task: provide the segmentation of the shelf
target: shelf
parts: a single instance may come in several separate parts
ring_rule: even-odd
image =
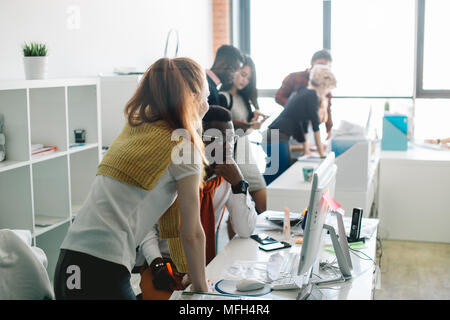
[[[33,211],[31,183],[30,166],[26,165],[0,173],[0,229],[22,229],[33,230],[33,220],[32,215]]]
[[[70,216],[70,201],[69,188],[68,165],[67,156],[63,156],[44,161],[32,164],[34,211],[35,217],[43,216],[50,217],[61,220],[67,220]]]
[[[66,100],[65,87],[55,87],[53,88],[38,88],[29,90],[30,118],[30,130],[31,144],[41,144],[47,146],[57,146],[59,151],[67,151],[67,123]]]
[[[27,101],[27,92],[24,88],[18,90],[0,91],[0,114],[2,114],[4,118],[4,133],[6,140],[5,146],[6,148],[6,160],[19,161],[24,161],[29,160],[29,135]]]
[[[56,224],[52,225],[52,227],[47,230],[39,235],[35,235],[35,242],[36,246],[42,249],[45,253],[47,257],[48,261],[47,272],[50,279],[54,279],[54,272],[59,256],[60,252],[60,248],[70,226],[70,219],[68,219],[64,222],[60,222]]]
[[[51,230],[56,228],[65,223],[70,221],[70,218],[65,218],[46,216],[39,215],[35,217],[35,225],[34,232],[33,236],[37,237]]]
[[[68,87],[67,90],[68,122],[69,145],[76,143],[75,138],[74,130],[78,130],[81,129],[85,131],[85,142],[88,144],[98,142],[99,132],[98,115],[98,111],[96,107],[97,103],[97,87],[93,85],[88,85],[86,86]]]
[[[101,148],[99,77],[90,78],[0,81],[0,112],[4,117],[4,132],[6,139],[6,160],[0,163],[0,229],[27,229],[33,234],[33,243],[44,251],[48,259],[47,271],[51,280],[58,258],[61,244],[64,239],[71,224],[85,200],[96,174]],[[56,146],[58,150],[33,157],[30,147],[35,144],[41,144],[45,146]],[[74,130],[81,129],[86,131],[86,143],[72,148],[68,147],[75,142]]]
[[[73,146],[75,147],[69,146],[69,153],[71,154],[83,151],[88,150],[95,148],[98,148],[98,143],[90,143],[80,146]],[[77,145],[76,143],[75,145]]]
[[[18,80],[0,81],[0,90],[11,90],[27,88],[47,88],[63,86],[72,86],[95,85],[99,82],[99,78],[95,77],[90,78],[84,78],[62,79],[56,79],[34,80]]]
[[[77,147],[69,148],[69,151],[56,151],[51,153],[47,155],[42,155],[34,157],[32,155],[31,163],[38,163],[44,161],[49,160],[70,154],[72,154],[76,153],[93,149],[96,149],[97,154],[98,152],[98,143],[89,143],[91,144],[86,144],[82,146]],[[2,171],[1,166],[1,162],[0,165],[0,172]],[[24,165],[29,164],[26,161]]]
[[[23,161],[5,160],[7,161],[0,162],[0,172],[3,172],[26,166],[31,162],[27,161]]]
[[[35,164],[41,162],[48,160],[54,159],[60,157],[64,156],[68,153],[65,151],[56,151],[49,154],[36,156],[31,158],[31,163]]]

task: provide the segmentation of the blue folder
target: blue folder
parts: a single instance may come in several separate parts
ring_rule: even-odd
[[[408,140],[407,136],[408,128],[408,121],[407,116],[401,115],[385,115],[383,119],[383,133],[382,142],[381,146],[382,150],[389,150],[406,151],[408,148]]]

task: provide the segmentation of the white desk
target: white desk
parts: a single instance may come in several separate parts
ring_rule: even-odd
[[[270,256],[276,252],[283,253],[290,250],[297,251],[301,251],[301,246],[294,243],[297,237],[293,237],[291,241],[292,247],[290,248],[273,252],[264,252],[258,248],[258,243],[252,239],[235,238],[227,244],[223,250],[210,262],[206,269],[207,278],[211,280],[215,283],[223,279],[230,267],[237,261],[267,262]],[[353,267],[353,273],[357,276],[347,282],[332,285],[329,289],[320,289],[323,295],[322,299],[331,300],[368,300],[373,299],[375,275],[374,274],[374,265],[372,261],[359,259],[355,255],[351,253]],[[281,290],[279,291],[273,291],[269,294],[257,298],[259,299],[284,300],[296,299],[299,290]],[[366,248],[361,250],[375,261],[376,251],[376,229],[371,238],[366,241]],[[263,229],[257,227],[254,233],[266,233],[280,241],[282,236],[281,231],[270,231]],[[334,259],[334,255],[324,251],[322,255],[322,259],[326,258],[330,262]],[[258,226],[264,219],[261,214],[258,218]],[[182,296],[183,299],[192,299],[192,296]]]
[[[297,161],[267,187],[267,210],[283,211],[286,206],[293,212],[302,212],[304,208],[308,206],[311,187],[311,182],[305,182],[303,176],[302,168],[308,166],[316,167],[320,164],[317,162]],[[367,188],[364,190],[339,190],[336,186],[335,193],[335,198],[341,205],[345,211],[347,216],[351,216],[353,208],[358,207],[363,208],[364,217],[369,217],[371,208],[376,195],[378,180],[378,158],[374,158],[370,163],[369,167]]]
[[[283,211],[286,206],[293,212],[302,212],[304,208],[308,206],[311,187],[311,182],[304,182],[302,168],[310,166],[315,168],[320,164],[312,162],[303,162],[297,161],[281,175],[269,185],[267,187],[267,210]]]
[[[433,150],[428,148],[418,147],[410,144],[408,151],[385,151],[381,153],[379,178],[378,214],[380,221],[379,235],[385,239],[422,241],[443,242],[450,243],[450,207],[449,203],[450,181],[450,150]]]

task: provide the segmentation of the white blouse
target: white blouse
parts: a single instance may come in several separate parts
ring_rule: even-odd
[[[234,120],[243,121],[247,122],[248,120],[249,115],[250,115],[245,102],[242,96],[238,95],[237,96],[233,96],[233,103],[230,111],[232,116],[233,121]],[[231,101],[231,94],[228,92],[221,92],[219,93],[226,97],[227,102],[228,106],[230,105]]]
[[[145,190],[106,176],[100,175],[96,176],[87,198],[70,228],[61,248],[85,253],[107,261],[123,265],[131,272],[136,260],[136,249],[160,218],[173,203],[177,196],[176,182],[190,175],[201,174],[201,165],[188,161],[175,164],[173,161],[151,191]],[[174,147],[183,150],[185,156],[188,150],[195,150],[193,156],[201,158],[200,154],[195,148],[183,147],[183,142]],[[190,159],[193,157],[187,156],[182,159]]]

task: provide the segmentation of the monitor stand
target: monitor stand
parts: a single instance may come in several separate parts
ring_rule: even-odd
[[[310,297],[313,287],[313,285],[310,281],[309,283],[303,286],[300,290],[296,298],[296,300],[306,300]]]
[[[321,294],[319,289],[314,291],[314,287],[326,284],[331,284],[344,282],[352,278],[351,270],[353,269],[346,235],[343,222],[342,214],[336,212],[332,212],[337,218],[338,231],[339,237],[333,227],[324,223],[323,228],[329,232],[337,259],[341,275],[341,276],[334,278],[317,280],[311,281],[312,274],[312,270],[307,284],[303,285],[298,294],[296,300],[321,300]],[[318,294],[313,294],[317,290]]]
[[[329,232],[338,263],[339,268],[342,275],[336,278],[314,281],[313,283],[317,285],[335,283],[340,282],[344,282],[348,280],[352,277],[351,271],[353,267],[350,256],[349,247],[345,233],[342,215],[336,212],[331,212],[336,216],[337,220],[338,230],[339,236],[337,235],[335,229],[331,226],[324,223],[323,228]]]

